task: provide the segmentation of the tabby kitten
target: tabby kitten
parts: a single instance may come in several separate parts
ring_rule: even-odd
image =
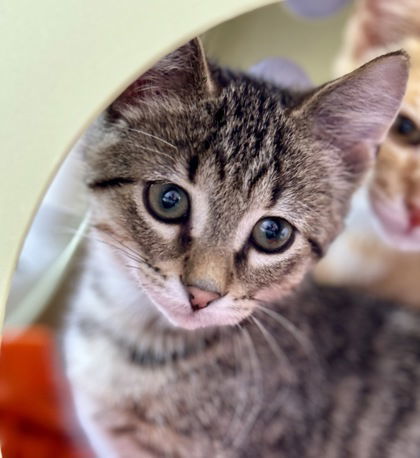
[[[343,52],[339,62],[339,72],[344,73],[387,50],[403,47],[411,56],[411,66],[407,89],[399,115],[379,151],[374,169],[355,198],[345,232],[338,238],[316,270],[316,278],[322,283],[338,285],[349,285],[361,287],[381,296],[399,300],[408,304],[420,307],[420,98],[420,3],[410,0],[391,3],[383,0],[365,0],[360,2],[350,23]]]
[[[399,107],[407,79],[407,58],[400,51],[377,59],[349,75],[304,94],[292,93],[244,74],[228,71],[206,61],[200,43],[195,39],[158,62],[113,103],[86,136],[84,150],[88,185],[92,192],[91,241],[88,245],[66,337],[68,371],[81,421],[98,457],[346,457],[418,457],[420,453],[420,415],[416,416],[417,382],[420,376],[420,318],[349,294],[315,287],[305,275],[341,229],[351,195],[369,165],[377,144],[382,140]]]

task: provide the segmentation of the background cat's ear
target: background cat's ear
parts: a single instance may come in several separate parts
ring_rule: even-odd
[[[216,85],[214,81],[200,40],[197,37],[169,54],[156,63],[152,68],[142,75],[121,94],[111,105],[108,110],[115,115],[143,101],[147,103],[155,101],[163,103],[169,99],[175,99],[186,102],[213,95],[216,91]]]
[[[326,148],[332,148],[339,151],[349,171],[359,172],[365,169],[368,163],[374,156],[378,145],[382,142],[398,111],[404,94],[408,75],[408,56],[402,50],[379,57],[359,68],[353,72],[327,84],[318,89],[297,108],[299,115],[303,117],[306,127],[316,139],[324,144]]]
[[[355,8],[346,28],[343,47],[335,67],[337,74],[341,75],[353,69],[357,66],[380,54],[397,49],[402,46],[402,42],[409,37],[420,37],[420,2],[416,0],[361,0],[355,3]]]
[[[250,74],[266,81],[274,83],[280,87],[303,90],[313,87],[313,84],[304,70],[295,62],[289,59],[280,57],[271,57],[260,61],[249,69]]]

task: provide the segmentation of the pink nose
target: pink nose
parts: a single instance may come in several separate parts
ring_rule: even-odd
[[[206,307],[213,301],[220,298],[220,294],[214,292],[203,290],[199,288],[192,286],[188,286],[187,289],[189,295],[191,306],[193,310],[197,310],[202,309]]]
[[[410,218],[410,225],[411,227],[415,227],[420,226],[420,207],[411,206],[410,208],[409,206]]]

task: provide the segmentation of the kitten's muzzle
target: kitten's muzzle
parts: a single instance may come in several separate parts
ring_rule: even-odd
[[[212,302],[220,298],[222,296],[215,292],[204,290],[194,286],[189,286],[186,288],[190,299],[191,308],[195,311],[202,309],[208,306]]]

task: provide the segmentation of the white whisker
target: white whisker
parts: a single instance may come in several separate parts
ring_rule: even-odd
[[[263,397],[263,379],[261,367],[257,352],[256,353],[255,345],[249,332],[246,328],[242,327],[241,331],[248,345],[250,360],[255,383],[255,393],[258,397],[251,408],[247,417],[241,425],[242,429],[237,435],[234,441],[234,447],[238,447],[246,438],[257,418],[261,408]]]
[[[225,437],[229,446],[231,446],[235,441],[235,439],[242,424],[242,417],[246,410],[248,397],[244,395],[242,401],[237,403],[228,427]],[[233,343],[234,360],[235,366],[235,379],[238,379],[242,374],[242,365],[244,360],[243,337],[238,333]],[[242,331],[240,323],[233,325],[240,331]]]
[[[285,361],[289,367],[292,367],[291,363],[289,359],[278,343],[272,335],[262,323],[256,317],[252,316],[251,317],[252,320],[256,325],[273,352],[279,360],[280,362]]]
[[[173,160],[173,155],[172,157],[169,153],[151,148],[139,145],[138,147],[141,149],[157,154],[160,156],[166,156],[168,159]]]
[[[165,140],[158,136],[151,134],[140,129],[130,128],[128,130],[140,133],[144,135],[155,139],[160,141],[165,144],[175,149],[176,150],[178,150],[176,146],[169,142]]]
[[[125,249],[132,253],[132,255],[138,259],[143,262],[147,262],[146,258],[143,255],[132,248],[128,246],[111,234],[108,234],[114,241],[120,245]]]
[[[280,325],[292,335],[307,353],[313,353],[314,349],[313,346],[306,336],[289,320],[278,312],[276,312],[260,304],[259,303],[258,308],[260,310],[280,324]]]
[[[158,86],[148,85],[150,86],[144,86],[140,88],[137,88],[136,93],[139,94],[143,92],[145,92],[154,90],[158,90],[162,89]]]

